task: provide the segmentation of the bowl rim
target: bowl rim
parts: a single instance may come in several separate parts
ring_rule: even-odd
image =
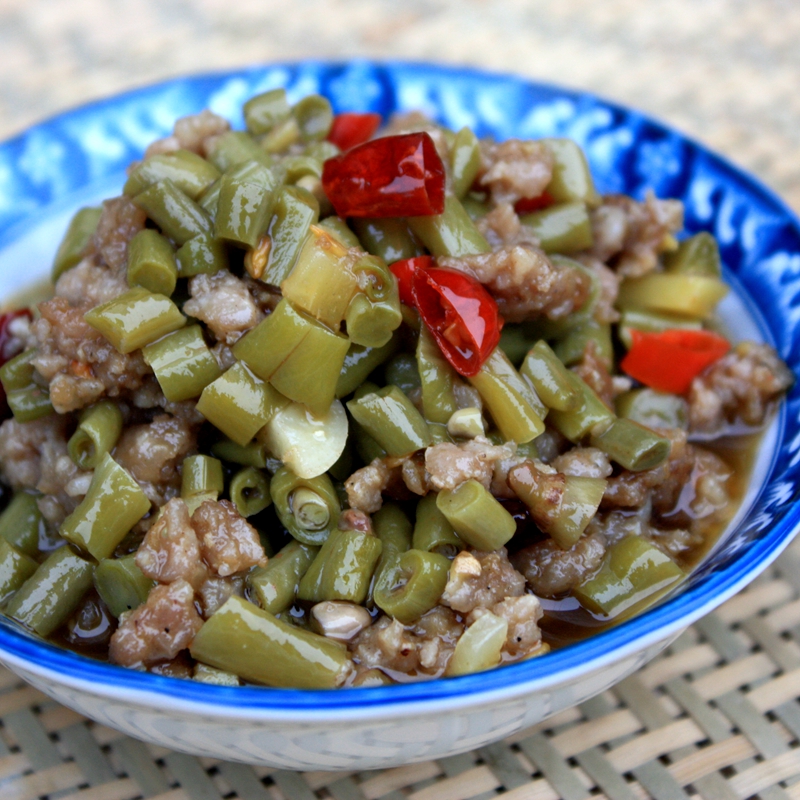
[[[540,658],[473,675],[392,686],[342,691],[213,686],[135,671],[96,661],[32,637],[11,621],[0,619],[0,661],[38,678],[111,699],[189,713],[201,712],[214,717],[315,719],[389,717],[424,711],[432,713],[454,706],[464,708],[523,695],[572,681],[669,639],[735,594],[777,558],[800,529],[800,504],[795,504],[781,519],[747,548],[746,554],[724,568],[706,575],[703,581],[624,622]],[[532,87],[547,94],[577,102],[590,101],[628,119],[636,119],[667,135],[676,136],[687,146],[711,161],[726,177],[746,186],[751,195],[757,196],[800,233],[800,222],[786,203],[758,179],[684,134],[652,117],[590,93],[510,74],[454,65],[371,59],[329,60],[310,59],[266,64],[175,77],[82,104],[39,122],[0,144],[0,152],[20,146],[27,136],[85,116],[108,113],[115,105],[147,98],[172,87],[264,73],[269,70],[292,69],[332,70],[358,66],[388,70],[395,79],[427,73],[444,78]],[[778,449],[786,434],[786,402],[782,403],[774,423],[777,430],[776,445],[762,485],[751,501],[751,509],[773,479]],[[38,207],[14,222],[0,238],[1,248],[42,209]]]

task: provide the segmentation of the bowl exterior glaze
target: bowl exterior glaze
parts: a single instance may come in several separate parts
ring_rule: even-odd
[[[601,192],[623,192],[642,198],[647,190],[685,202],[687,231],[709,230],[718,238],[728,280],[737,290],[723,312],[733,335],[769,340],[794,370],[800,373],[800,224],[780,200],[739,170],[676,132],[638,114],[593,97],[510,77],[436,66],[358,61],[338,64],[312,62],[256,67],[238,72],[178,79],[79,108],[36,126],[0,146],[0,279],[5,297],[45,275],[70,214],[78,207],[120,192],[126,166],[154,139],[169,133],[175,118],[209,107],[241,126],[240,104],[255,93],[285,85],[292,102],[313,91],[328,95],[336,110],[371,110],[383,113],[419,109],[452,128],[471,126],[480,136],[515,137],[569,136],[584,146]],[[641,615],[600,634],[546,656],[477,675],[399,686],[329,692],[217,687],[126,670],[89,660],[36,639],[0,617],[0,660],[38,688],[69,707],[132,736],[190,753],[293,769],[365,769],[436,758],[478,747],[528,726],[600,692],[644,664],[691,623],[729,598],[761,572],[791,540],[800,524],[800,393],[795,385],[763,443],[751,487],[735,520],[711,555],[670,598]]]

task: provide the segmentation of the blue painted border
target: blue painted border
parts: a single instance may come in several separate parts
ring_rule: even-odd
[[[0,249],[15,241],[42,211],[65,204],[84,188],[118,173],[154,138],[168,132],[175,117],[209,107],[240,123],[239,106],[250,94],[285,85],[293,99],[315,91],[328,95],[337,110],[422,109],[451,127],[470,125],[481,135],[533,137],[547,135],[571,136],[584,145],[602,191],[624,191],[641,197],[646,188],[685,201],[687,230],[709,229],[718,237],[726,265],[761,317],[764,333],[796,372],[800,372],[800,223],[784,203],[752,177],[677,132],[638,113],[587,94],[469,69],[413,64],[356,61],[343,63],[303,62],[176,79],[80,107],[43,122],[0,145]],[[793,537],[799,527],[800,395],[794,387],[778,420],[778,441],[768,479],[747,516],[716,553],[687,582],[681,593],[633,620],[545,657],[473,676],[368,690],[312,691],[216,687],[125,670],[78,656],[32,638],[6,620],[0,620],[0,650],[37,668],[51,669],[68,680],[87,681],[122,691],[145,692],[213,710],[306,713],[390,710],[422,701],[470,701],[532,682],[545,684],[609,659],[609,654],[634,651],[641,642],[692,621],[757,575]]]

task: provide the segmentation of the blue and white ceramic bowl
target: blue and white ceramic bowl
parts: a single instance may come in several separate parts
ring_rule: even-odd
[[[0,146],[0,280],[6,297],[45,275],[68,218],[77,207],[119,193],[125,166],[155,138],[167,134],[176,118],[208,107],[237,122],[243,100],[266,89],[285,86],[293,100],[315,91],[329,96],[337,110],[420,110],[455,129],[468,124],[481,136],[512,137],[569,136],[585,148],[601,191],[643,195],[646,189],[684,201],[688,230],[710,229],[719,240],[728,279],[737,290],[724,309],[732,335],[770,341],[795,371],[800,374],[800,224],[784,204],[747,175],[680,134],[638,114],[592,97],[514,78],[427,65],[377,64],[360,61],[341,64],[306,63],[253,68],[234,73],[179,79],[86,106],[49,120]],[[467,677],[383,688],[324,691],[218,687],[135,672],[84,658],[31,637],[0,619],[0,660],[39,689],[78,711],[130,735],[190,753],[294,769],[365,769],[441,757],[485,745],[593,696],[643,665],[688,626],[741,589],[768,565],[792,539],[800,521],[797,499],[800,476],[800,391],[795,387],[766,436],[743,509],[712,554],[676,593],[653,609],[612,629],[541,658]]]

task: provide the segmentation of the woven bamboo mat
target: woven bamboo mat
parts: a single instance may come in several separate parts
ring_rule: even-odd
[[[157,0],[0,0],[0,139],[72,105],[171,76],[281,59],[363,56],[474,64],[590,90],[655,115],[692,135],[758,175],[800,211],[800,2],[787,0],[489,0]],[[87,721],[0,671],[0,799],[69,798],[84,800],[184,799],[361,800],[480,800],[498,796],[508,800],[578,800],[585,797],[725,800],[751,797],[778,800],[800,796],[800,544],[791,549],[755,584],[683,635],[668,651],[615,689],[515,737],[482,750],[436,762],[364,774],[291,773],[197,759],[145,745]]]

